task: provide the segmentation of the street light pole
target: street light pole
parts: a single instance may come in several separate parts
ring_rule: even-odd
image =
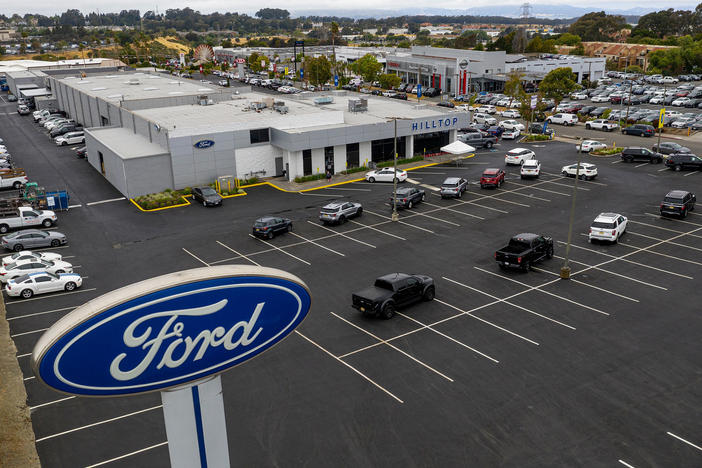
[[[393,157],[393,167],[394,171],[393,178],[393,209],[391,219],[393,221],[399,221],[399,215],[397,211],[397,151],[397,118],[393,118],[394,126],[394,134]]]
[[[568,231],[567,242],[564,263],[560,271],[560,279],[569,279],[570,277],[571,270],[569,266],[569,256],[571,245],[576,203],[577,185],[579,177],[582,154],[579,150],[577,161],[576,172],[574,180],[571,208]]]
[[[659,111],[658,134],[658,141],[656,149],[657,152],[660,152],[660,147],[662,130],[664,123],[665,119],[664,112],[665,101],[667,88],[666,83],[664,83],[663,105]]]

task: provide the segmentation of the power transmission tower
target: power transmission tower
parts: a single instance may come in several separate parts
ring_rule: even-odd
[[[520,6],[521,13],[521,17],[524,21],[531,17],[531,13],[532,9],[531,5],[529,3],[525,3]]]

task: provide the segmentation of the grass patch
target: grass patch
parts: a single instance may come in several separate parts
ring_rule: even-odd
[[[248,179],[240,179],[239,182],[239,186],[242,186],[255,184],[259,182],[260,181],[258,177],[252,177]]]
[[[188,202],[183,197],[191,193],[191,189],[188,187],[181,190],[175,190],[168,189],[162,192],[149,194],[137,197],[133,199],[142,209],[149,210],[183,204]]]
[[[545,141],[553,139],[548,135],[538,134],[528,134],[525,139],[524,141]]]
[[[410,163],[419,161],[423,161],[424,159],[423,155],[419,155],[411,158],[397,159],[397,165]],[[376,164],[376,167],[380,168],[394,166],[394,160],[390,160],[388,161],[383,161]]]
[[[597,150],[592,151],[591,154],[596,155],[612,155],[616,154],[621,153],[624,148],[622,147],[615,147],[613,148],[609,148]]]

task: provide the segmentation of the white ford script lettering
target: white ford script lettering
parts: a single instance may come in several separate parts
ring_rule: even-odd
[[[124,331],[123,342],[128,347],[148,350],[139,364],[128,370],[121,370],[120,365],[128,353],[121,353],[115,357],[110,366],[110,373],[116,380],[125,381],[139,377],[154,361],[163,346],[164,350],[155,369],[160,369],[164,366],[171,368],[177,368],[187,360],[195,349],[200,346],[192,360],[196,361],[201,359],[209,347],[223,346],[227,350],[232,350],[241,345],[246,346],[252,343],[262,331],[261,326],[252,334],[265,302],[257,303],[250,320],[237,322],[228,330],[219,325],[212,330],[202,330],[195,337],[187,336],[184,323],[177,320],[182,316],[203,316],[213,314],[224,308],[228,302],[227,298],[216,303],[197,308],[158,312],[141,317],[130,324]],[[134,336],[136,328],[143,323],[161,317],[168,317],[158,333],[152,338],[152,327],[148,326],[140,336]],[[235,340],[235,335],[240,329],[241,333]]]

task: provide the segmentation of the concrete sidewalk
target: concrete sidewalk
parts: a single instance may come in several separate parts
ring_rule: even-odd
[[[262,181],[268,183],[281,190],[292,192],[310,191],[332,186],[341,185],[355,181],[364,180],[366,172],[372,169],[356,172],[348,175],[336,174],[328,181],[326,178],[308,182],[300,183],[289,181],[281,177],[266,179]],[[398,168],[406,171],[452,161],[458,158],[462,158],[466,157],[449,154],[428,157],[423,160],[405,164],[398,164]]]

